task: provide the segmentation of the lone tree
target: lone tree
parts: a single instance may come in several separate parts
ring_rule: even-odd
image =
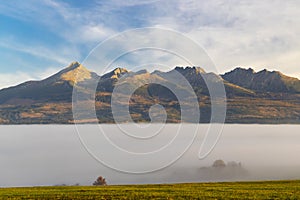
[[[107,185],[106,180],[106,179],[101,176],[99,176],[95,182],[92,184],[95,186],[103,186]]]
[[[226,165],[224,161],[222,160],[216,160],[213,164],[212,166],[215,167],[226,167]]]

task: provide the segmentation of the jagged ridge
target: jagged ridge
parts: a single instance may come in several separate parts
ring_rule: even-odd
[[[109,123],[114,122],[110,108],[111,98],[111,94],[116,84],[121,80],[130,87],[135,84],[144,85],[135,91],[130,102],[130,111],[135,122],[145,122],[149,121],[148,109],[154,104],[160,103],[166,108],[168,115],[168,122],[180,122],[180,106],[175,94],[167,88],[154,82],[168,81],[175,73],[179,73],[189,82],[199,99],[201,115],[201,122],[209,122],[210,118],[210,105],[209,92],[206,85],[207,81],[212,82],[223,82],[226,90],[228,106],[226,122],[231,123],[300,123],[300,81],[296,78],[289,77],[279,72],[263,70],[257,73],[252,69],[237,68],[223,75],[218,75],[211,72],[207,73],[201,67],[177,67],[172,70],[167,72],[157,71],[150,73],[146,70],[141,70],[137,72],[132,72],[124,68],[119,67],[112,71],[100,76],[95,73],[90,71],[78,62],[73,62],[66,68],[44,80],[38,81],[31,81],[12,87],[0,90],[0,123],[72,123],[72,116],[71,107],[72,93],[74,86],[80,92],[85,93],[90,83],[98,83],[95,105],[99,121],[103,123]],[[182,85],[179,84],[175,86],[182,90]],[[152,80],[152,84],[147,84],[147,80]],[[86,98],[85,100],[94,100]],[[84,122],[89,122],[88,119]]]
[[[277,71],[269,71],[265,69],[261,71],[257,72],[250,68],[249,69],[237,68],[230,72],[223,74],[222,78],[229,82],[248,89],[253,90],[257,92],[261,92],[294,93],[300,93],[300,81],[296,78],[289,77]]]

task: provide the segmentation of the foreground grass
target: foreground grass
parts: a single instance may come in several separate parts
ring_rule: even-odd
[[[268,182],[247,182],[201,183],[177,184],[149,185],[104,186],[103,187],[87,186],[67,186],[45,187],[12,188],[4,188],[0,189],[0,199],[300,199],[300,181],[272,181]]]

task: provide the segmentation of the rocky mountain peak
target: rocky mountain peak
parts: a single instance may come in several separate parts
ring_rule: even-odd
[[[233,73],[238,73],[240,74],[245,73],[249,74],[253,74],[257,73],[253,70],[255,69],[249,68],[247,69],[242,67],[239,67],[235,68],[235,69],[231,71],[226,73],[226,74]]]
[[[87,79],[91,79],[92,77],[91,72],[81,64],[78,62],[72,62],[70,65],[59,73],[60,77],[60,79],[64,81],[68,81],[74,83],[81,82]]]
[[[77,61],[73,61],[75,62],[70,63],[68,67],[66,67],[66,69],[71,70],[81,67],[83,66]]]
[[[300,81],[297,79],[283,75],[281,72],[275,71],[268,71],[266,68],[258,72],[254,72],[254,70],[250,68],[249,69],[237,68],[223,75],[222,74],[222,78],[229,82],[248,89],[260,92],[270,92],[293,93],[300,93]]]
[[[176,66],[175,69],[176,71],[181,72],[185,72],[198,74],[202,74],[206,73],[205,70],[200,67],[194,67],[196,66],[190,67],[191,66],[183,67]]]
[[[117,79],[121,77],[123,75],[129,73],[129,71],[127,69],[118,67],[117,68],[108,73],[103,75],[102,78],[106,78]]]
[[[181,122],[180,113],[180,103],[173,92],[168,88],[162,86],[158,83],[170,83],[178,91],[184,91],[187,95],[187,101],[189,98],[189,90],[181,84],[183,82],[176,83],[176,74],[180,73],[190,84],[195,93],[198,96],[201,115],[200,122],[210,123],[211,117],[211,109],[210,92],[207,85],[222,81],[226,91],[228,110],[225,122],[232,123],[300,123],[300,110],[299,106],[300,82],[297,78],[289,77],[277,71],[272,71],[264,70],[257,72],[250,68],[249,69],[237,68],[223,75],[223,79],[218,75],[210,72],[206,73],[201,67],[177,67],[171,71],[163,72],[157,70],[152,73],[142,70],[135,72],[130,72],[126,69],[119,67],[100,77],[95,73],[88,70],[78,62],[74,62],[59,72],[46,79],[38,81],[29,81],[16,86],[0,90],[0,104],[1,108],[0,117],[0,123],[14,124],[25,123],[73,123],[72,106],[73,89],[75,88],[84,97],[77,100],[82,101],[82,106],[86,106],[86,102],[92,101],[96,100],[95,105],[97,116],[100,123],[113,123],[114,121],[111,115],[111,99],[115,86],[119,83],[126,88],[132,87],[134,85],[141,85],[131,97],[130,104],[130,108],[132,112],[133,120],[137,122],[149,122],[148,113],[152,105],[162,102],[164,107],[168,113],[168,122]],[[83,118],[81,123],[94,123],[95,119]],[[98,83],[96,92],[89,89],[90,84],[94,87],[94,83]],[[150,84],[146,81],[150,79],[154,84]],[[82,116],[90,116],[83,112]],[[120,77],[124,77],[124,81],[120,80]],[[80,84],[74,84],[81,80]]]

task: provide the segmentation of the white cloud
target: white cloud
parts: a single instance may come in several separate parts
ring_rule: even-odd
[[[288,74],[300,76],[300,70],[296,55],[299,55],[300,43],[299,39],[300,31],[300,26],[299,22],[300,14],[299,10],[300,6],[300,1],[282,1],[278,0],[272,1],[268,0],[264,1],[231,1],[217,0],[213,1],[183,0],[178,0],[171,4],[160,2],[157,6],[161,13],[167,13],[152,19],[148,19],[153,26],[162,27],[169,27],[183,32],[203,46],[212,58],[218,67],[220,72],[224,72],[229,70],[236,66],[251,66],[258,70],[265,68],[276,69]]]
[[[115,34],[115,32],[101,24],[95,24],[97,25],[89,24],[88,25],[84,25],[79,27],[75,27],[74,30],[74,31],[71,35],[67,33],[65,34],[68,34],[64,37],[68,37],[68,40],[70,40],[74,43],[83,44],[91,43],[95,45],[100,42],[104,40],[110,36]]]
[[[32,77],[27,73],[21,72],[18,72],[14,73],[4,73],[0,74],[0,89],[8,87],[22,83],[25,81],[33,80],[32,79]]]
[[[77,8],[65,2],[52,0],[36,1],[30,0],[26,1],[15,1],[10,3],[0,4],[0,13],[22,20],[36,22],[63,39],[62,43],[54,47],[44,46],[36,44],[31,46],[4,38],[0,45],[35,56],[55,61],[65,66],[73,60],[80,60],[84,56],[88,54],[88,50],[92,49],[95,45],[121,30],[137,27],[150,26],[175,29],[190,37],[204,47],[217,66],[220,73],[230,70],[235,66],[250,66],[258,71],[264,68],[279,70],[287,74],[300,77],[300,70],[298,63],[300,44],[299,38],[300,32],[300,26],[299,22],[300,16],[300,2],[291,0],[284,1],[278,0],[253,1],[237,0],[214,0],[210,1],[194,0],[175,0],[171,1],[145,0],[140,1],[136,0],[124,1],[118,0],[100,1],[88,9]],[[154,63],[163,62],[170,65],[181,65],[177,59],[167,58],[163,55],[158,55],[152,52],[147,55],[143,54],[139,56],[118,62],[123,65],[130,65],[129,61],[136,63]],[[133,6],[140,6],[143,12],[138,15],[131,10]],[[165,41],[160,41],[158,36],[158,41],[172,49],[172,44],[164,44]],[[20,77],[26,78],[30,78],[21,73]],[[179,41],[174,40],[174,44]]]
[[[187,65],[200,66],[197,64],[202,63],[206,66],[208,71],[216,71],[213,67],[209,58],[203,49],[199,48],[195,43],[180,33],[165,29],[154,28],[146,28],[144,29],[137,29],[124,32],[106,41],[93,50],[89,57],[84,61],[84,65],[100,74],[111,70],[117,66],[129,68],[129,70],[141,68],[141,66],[145,67],[149,70],[153,70],[155,64],[158,70],[163,66],[169,66],[162,70],[170,70],[176,66],[189,66]]]
[[[106,13],[96,6],[90,9],[82,9],[74,7],[62,1],[48,0],[39,1],[27,0],[29,1],[8,2],[0,5],[0,13],[7,16],[12,17],[25,22],[34,23],[38,26],[44,27],[46,29],[61,38],[60,41],[66,46],[71,46],[72,50],[75,48],[81,48],[75,45],[81,45],[85,43],[97,43],[101,41],[114,33],[113,29],[103,24],[105,22],[112,26],[114,25],[108,21],[109,19],[104,16]]]
[[[14,73],[1,73],[0,76],[0,89],[9,87],[17,85],[27,81],[36,80],[41,80],[49,77],[49,76],[54,74],[61,70],[61,68],[53,67],[48,67],[45,69],[41,69],[30,73],[22,71],[18,71]]]
[[[57,48],[60,50],[56,51],[53,49],[49,49],[46,47],[38,45],[28,45],[18,44],[12,40],[8,41],[10,42],[2,40],[0,40],[0,46],[3,47],[13,50],[32,55],[32,56],[44,58],[48,60],[51,60],[62,64],[66,64],[73,60],[73,56],[75,56],[79,54],[74,51],[70,52],[69,55],[66,55],[67,51],[62,47]]]

